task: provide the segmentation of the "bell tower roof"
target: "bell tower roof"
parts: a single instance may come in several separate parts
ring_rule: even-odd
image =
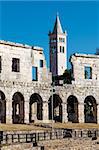
[[[52,33],[58,33],[62,34],[63,32],[62,27],[60,22],[59,15],[57,14],[55,23],[54,28]]]

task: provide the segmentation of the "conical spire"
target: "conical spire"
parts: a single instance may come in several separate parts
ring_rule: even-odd
[[[53,31],[53,33],[61,33],[59,34],[63,33],[62,27],[60,22],[59,15],[57,14],[55,23]]]

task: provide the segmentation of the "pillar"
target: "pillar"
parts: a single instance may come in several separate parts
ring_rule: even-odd
[[[25,97],[24,104],[24,123],[29,123],[29,99],[26,95]]]
[[[44,100],[43,105],[43,120],[44,122],[48,121],[48,102],[45,102]]]
[[[12,100],[10,100],[6,99],[6,123],[8,124],[12,124]]]
[[[79,123],[84,123],[84,103],[79,103],[78,106],[78,117]]]
[[[99,104],[97,104],[97,122],[99,125]]]
[[[67,108],[67,104],[66,103],[62,103],[62,113],[63,111],[62,118],[62,122],[64,123],[68,122],[68,117]]]

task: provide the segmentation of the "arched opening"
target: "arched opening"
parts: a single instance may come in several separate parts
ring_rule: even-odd
[[[32,94],[32,96],[30,98],[30,107],[29,120],[30,122],[34,122],[36,120],[42,120],[42,106],[43,104],[42,99],[40,95],[36,93]]]
[[[6,102],[4,93],[1,91],[0,92],[0,123],[6,123]]]
[[[92,96],[88,96],[85,98],[84,105],[84,111],[85,119],[85,123],[97,123],[97,106],[95,98]]]
[[[13,96],[12,101],[13,99],[12,106],[12,112],[13,110],[12,115],[12,119],[14,124],[17,124],[24,123],[24,99],[23,95],[19,92],[16,92]]]
[[[72,95],[68,97],[67,102],[67,109],[68,117],[68,121],[69,121],[73,123],[78,123],[78,101],[76,97]]]
[[[62,122],[62,101],[60,97],[58,95],[54,94],[52,98],[52,95],[50,98],[48,103],[49,111],[49,120],[52,120],[52,102],[53,104],[53,120],[55,120],[55,122]],[[52,100],[53,97],[53,101]]]

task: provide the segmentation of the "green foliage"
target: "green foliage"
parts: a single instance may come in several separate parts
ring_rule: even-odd
[[[72,79],[73,81],[73,76],[72,69],[66,69],[64,73],[63,72],[63,77],[64,83],[71,84]]]
[[[63,80],[63,83],[66,84],[71,84],[72,82],[72,80],[74,80],[73,76],[72,69],[66,69],[63,74],[64,75],[57,76],[53,76],[52,79],[52,83],[56,85],[59,85],[59,81],[62,80]]]

